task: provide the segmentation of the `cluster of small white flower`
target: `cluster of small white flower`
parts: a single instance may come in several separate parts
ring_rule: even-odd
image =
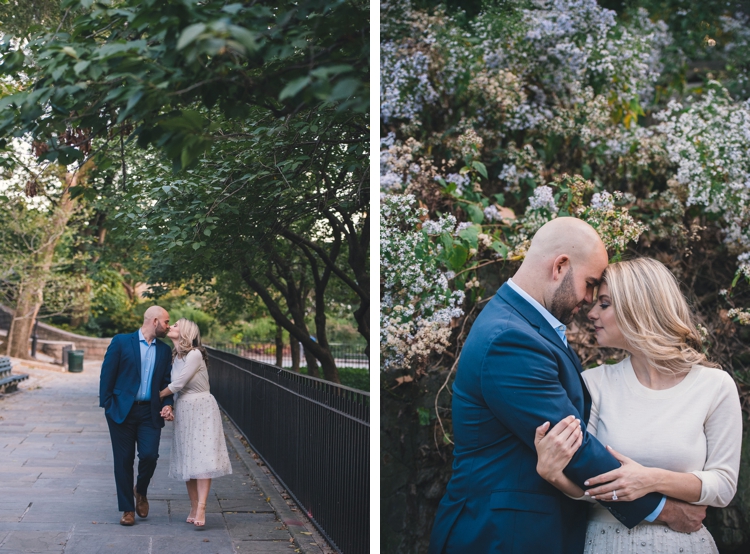
[[[610,210],[614,209],[614,199],[613,195],[608,192],[604,191],[604,192],[594,194],[591,200],[591,204],[592,208],[603,210]]]
[[[453,232],[456,225],[453,215],[434,221],[426,219],[426,210],[416,207],[416,199],[411,195],[384,195],[381,202],[381,220],[380,235],[382,291],[380,321],[381,363],[384,371],[408,368],[423,368],[431,352],[441,353],[450,343],[452,319],[463,316],[464,291],[451,291],[448,281],[454,276],[440,268],[435,257],[443,247],[429,237],[431,233]]]
[[[719,214],[725,221],[726,242],[737,250],[750,250],[750,158],[746,155],[750,149],[750,104],[746,102],[735,102],[718,83],[712,82],[704,95],[697,99],[688,98],[686,107],[676,101],[670,102],[667,108],[656,116],[661,122],[657,128],[664,138],[669,159],[677,168],[674,179],[688,190],[687,206],[696,205],[702,206],[707,212]]]
[[[533,194],[529,199],[529,210],[538,210],[545,209],[551,213],[556,213],[558,210],[552,188],[545,185],[537,187],[534,191]]]
[[[385,123],[393,119],[404,119],[409,120],[417,116],[425,105],[434,103],[438,97],[428,75],[430,62],[428,56],[421,51],[404,49],[394,42],[383,42],[381,47],[381,117]]]

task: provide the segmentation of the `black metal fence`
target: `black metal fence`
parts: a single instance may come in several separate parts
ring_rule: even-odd
[[[245,341],[239,344],[227,343],[212,343],[211,345],[221,350],[231,352],[243,357],[253,359],[270,364],[276,364],[277,358],[277,349],[274,341]],[[331,343],[330,349],[338,367],[369,368],[369,358],[366,353],[364,345],[337,343]],[[285,344],[282,353],[282,367],[287,368],[292,367],[292,354],[290,344]],[[307,365],[302,346],[300,346],[300,364],[302,368]]]
[[[347,554],[369,553],[369,475],[370,471],[369,440],[369,394],[364,392],[303,375],[208,347],[211,389],[218,402],[257,453],[329,542],[340,552]]]

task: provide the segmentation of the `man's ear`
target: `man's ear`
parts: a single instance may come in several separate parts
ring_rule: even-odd
[[[570,268],[570,264],[569,255],[561,254],[554,259],[553,264],[553,271],[552,278],[556,281],[562,278],[565,274]]]

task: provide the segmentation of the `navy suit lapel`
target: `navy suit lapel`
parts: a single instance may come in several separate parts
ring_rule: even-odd
[[[138,331],[131,335],[131,345],[133,350],[139,386],[140,386],[141,374],[141,357]]]
[[[572,363],[575,371],[580,381],[583,393],[583,405],[584,409],[583,417],[586,424],[589,420],[591,404],[591,398],[581,374],[583,370],[579,359],[575,352],[570,347],[565,345],[557,332],[539,312],[538,310],[516,292],[506,283],[498,290],[498,296],[503,300],[509,304],[536,329],[546,339],[558,348],[565,352]]]

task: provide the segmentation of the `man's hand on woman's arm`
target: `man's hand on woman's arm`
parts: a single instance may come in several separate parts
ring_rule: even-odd
[[[672,530],[685,533],[696,532],[702,527],[702,522],[706,515],[706,506],[695,505],[671,498],[667,498],[667,500],[662,511],[656,520],[666,523]]]

